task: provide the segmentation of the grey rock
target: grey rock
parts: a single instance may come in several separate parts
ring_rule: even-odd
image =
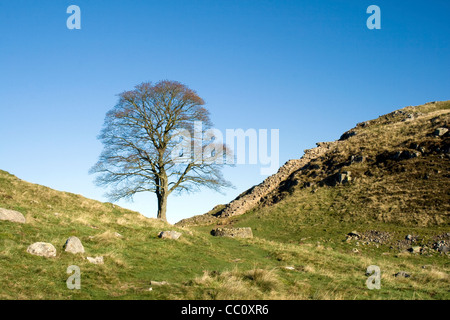
[[[226,237],[241,238],[253,238],[253,236],[252,229],[248,227],[243,227],[245,228],[218,228],[214,229],[211,231],[211,235],[216,236]]]
[[[75,254],[80,253],[84,253],[85,251],[83,246],[79,238],[75,237],[76,236],[72,236],[68,238],[64,246],[62,247],[66,250],[64,251]]]
[[[440,246],[437,250],[442,253],[446,253],[450,252],[450,247],[445,245],[441,245],[443,246]]]
[[[393,276],[398,277],[410,278],[408,277],[412,276],[408,273],[404,271],[400,271]]]
[[[415,247],[410,247],[412,248],[408,249],[409,252],[414,253],[420,253],[422,249],[422,247],[418,246],[413,246]]]
[[[96,264],[104,264],[104,260],[103,256],[98,256],[94,258],[93,257],[89,257],[85,258],[91,263]]]
[[[11,210],[0,208],[0,220],[4,220],[13,222],[22,223],[26,223],[26,220],[22,213],[12,210]]]
[[[159,238],[165,239],[169,239],[178,240],[182,234],[180,232],[174,231],[161,231],[158,235]]]
[[[150,284],[152,286],[159,286],[168,285],[169,283],[165,281],[151,281]]]
[[[50,243],[40,242],[36,242],[31,245],[27,248],[27,252],[33,255],[41,256],[49,258],[50,257],[55,257],[56,255],[56,248]]]

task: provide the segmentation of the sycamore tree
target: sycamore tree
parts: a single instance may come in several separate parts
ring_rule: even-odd
[[[161,81],[155,84],[148,82],[138,85],[132,90],[121,93],[115,107],[106,114],[103,128],[99,137],[104,147],[98,162],[93,166],[90,172],[97,174],[96,185],[112,188],[107,195],[113,202],[123,198],[132,199],[135,194],[142,192],[155,193],[157,198],[157,217],[167,222],[166,213],[168,197],[172,192],[180,193],[196,191],[202,186],[218,191],[231,185],[222,176],[221,170],[225,162],[224,157],[229,154],[227,147],[212,134],[212,125],[208,111],[204,106],[204,101],[192,90],[185,85],[174,81]]]

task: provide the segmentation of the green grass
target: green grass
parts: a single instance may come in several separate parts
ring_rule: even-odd
[[[450,231],[449,210],[448,159],[435,154],[422,158],[379,164],[373,161],[379,153],[396,151],[412,141],[428,145],[434,141],[427,135],[433,128],[448,121],[448,101],[412,108],[425,114],[413,122],[398,122],[397,115],[380,117],[338,147],[330,157],[315,161],[321,168],[316,175],[298,173],[291,178],[316,183],[337,171],[330,163],[341,165],[338,170],[351,170],[354,180],[349,185],[333,186],[296,187],[280,191],[281,199],[253,209],[243,215],[219,221],[238,227],[252,227],[254,239],[237,239],[212,237],[209,233],[215,225],[179,228],[116,206],[87,199],[82,196],[58,191],[23,181],[4,171],[0,171],[0,207],[19,211],[25,215],[27,224],[0,221],[0,299],[450,299],[450,256],[435,252],[429,255],[412,254],[399,251],[394,244],[408,234],[421,235],[419,244],[432,241],[434,236]],[[394,234],[391,243],[381,245],[359,241],[345,242],[346,234],[354,230],[361,232],[372,230],[386,231]],[[50,242],[57,248],[57,257],[48,259],[27,254],[26,248],[37,241]],[[382,275],[381,290],[367,290],[365,273],[368,265],[379,265]],[[75,264],[81,268],[81,290],[68,290],[66,268]],[[69,236],[79,236],[87,253],[76,255],[64,252],[62,247]],[[164,230],[177,230],[183,233],[179,241],[158,239],[157,233]],[[362,153],[368,157],[368,161],[360,164],[345,164],[350,155]],[[89,264],[85,257],[104,256],[105,265]],[[405,279],[392,276],[399,271],[408,271],[412,277]],[[168,281],[167,285],[155,286],[149,291],[151,281]],[[430,119],[438,115],[441,123],[431,124]],[[429,179],[423,179],[424,174],[430,174]]]
[[[2,192],[14,190],[19,195],[20,207],[14,198],[2,197],[0,207],[13,208],[21,207],[28,220],[27,225],[0,221],[0,298],[5,299],[257,299],[449,299],[448,257],[440,255],[430,257],[400,254],[385,247],[358,247],[360,254],[354,254],[351,249],[356,245],[343,242],[346,234],[354,228],[362,231],[363,225],[356,222],[335,224],[336,219],[324,209],[300,215],[291,200],[278,204],[274,208],[246,214],[235,221],[236,226],[253,226],[255,238],[247,241],[209,236],[210,227],[193,228],[193,236],[185,233],[179,241],[157,239],[158,231],[175,228],[154,219],[143,218],[136,213],[76,196],[29,184],[1,171]],[[57,258],[49,259],[26,254],[27,245],[37,241],[52,242],[58,250]],[[374,291],[366,289],[365,269],[372,264],[379,265],[382,271],[382,289]],[[69,290],[66,286],[66,268],[71,265],[79,265],[82,275],[81,290]],[[62,250],[65,239],[74,234],[81,239],[87,252],[83,255],[73,255]],[[105,258],[105,265],[90,264],[83,258],[102,254]],[[41,199],[49,198],[51,209],[42,200],[37,205],[26,198],[35,196],[38,191]],[[401,270],[412,272],[411,279],[396,279],[393,274]],[[169,285],[149,289],[152,281],[167,281]],[[426,264],[434,265],[432,269],[421,269]],[[401,233],[409,229],[392,227]],[[296,270],[286,270],[285,266],[294,266]],[[114,232],[119,232],[124,238],[114,236]],[[83,202],[83,210],[76,206]],[[431,233],[441,231],[425,229]],[[390,252],[386,257],[382,252]]]

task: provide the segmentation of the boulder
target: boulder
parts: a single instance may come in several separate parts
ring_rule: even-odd
[[[50,257],[55,257],[56,255],[56,248],[50,243],[40,242],[36,242],[31,245],[27,248],[27,252],[33,255],[41,256],[49,258]]]
[[[158,235],[159,238],[165,239],[169,239],[178,240],[182,234],[180,232],[174,231],[161,231]]]
[[[218,228],[214,229],[211,231],[211,235],[216,236],[226,237],[241,238],[253,238],[253,236],[252,229],[248,227],[243,227],[245,228]]]
[[[103,256],[98,256],[94,258],[93,257],[89,257],[85,258],[91,263],[96,264],[104,264],[104,261]]]
[[[1,208],[0,209],[0,220],[4,220],[13,222],[22,223],[26,223],[26,220],[22,213],[13,210],[9,210]]]
[[[80,253],[84,253],[85,251],[83,246],[79,238],[75,237],[76,236],[72,236],[70,237],[69,237],[63,247],[65,250],[67,252],[75,254]]]

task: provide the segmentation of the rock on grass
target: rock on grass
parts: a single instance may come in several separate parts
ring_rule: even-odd
[[[26,220],[22,213],[13,210],[9,210],[1,208],[0,209],[0,220],[4,220],[13,222],[22,223],[26,223]]]
[[[27,248],[27,252],[33,255],[41,256],[49,258],[50,257],[55,257],[56,255],[56,248],[50,243],[40,242],[36,242],[31,245]]]

